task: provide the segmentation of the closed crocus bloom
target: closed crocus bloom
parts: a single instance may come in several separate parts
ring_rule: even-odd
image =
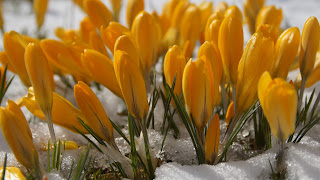
[[[52,122],[57,125],[61,126],[71,131],[78,133],[74,128],[74,127],[84,134],[88,134],[87,130],[80,124],[77,118],[78,117],[84,121],[86,124],[87,122],[83,115],[81,111],[73,106],[70,102],[61,96],[54,92],[53,93],[53,97],[52,116]],[[33,92],[30,92],[27,97],[23,97],[23,105],[34,115],[39,118],[46,121],[45,116],[40,108],[37,103],[34,96]]]
[[[215,12],[219,12],[220,14],[224,14],[225,12],[228,8],[228,4],[226,2],[222,1],[221,1],[216,7],[214,11]]]
[[[52,121],[52,111],[54,84],[53,78],[53,74],[50,68],[46,57],[41,48],[38,44],[29,43],[25,51],[25,61],[26,67],[33,89],[36,101],[39,106],[45,115],[48,125],[50,133],[51,139],[54,143],[55,139],[55,136]]]
[[[135,18],[139,12],[144,10],[144,0],[128,0],[127,8],[126,13],[127,24],[129,29],[131,29],[132,24]]]
[[[160,19],[159,15],[155,12],[157,11],[152,11],[151,14],[153,18],[154,25],[156,30],[156,34],[157,48],[157,57],[161,55],[163,53],[162,40],[163,35]]]
[[[184,68],[186,64],[186,60],[182,51],[177,45],[172,46],[174,47],[169,48],[168,52],[167,52],[164,60],[163,71],[165,78],[167,84],[171,87],[174,79],[176,76],[176,79],[174,89],[174,93],[180,96],[182,92],[182,77]],[[172,100],[172,105],[175,106],[173,101]]]
[[[231,15],[235,17],[239,18],[239,19],[242,24],[243,20],[243,16],[240,10],[237,6],[233,5],[234,6],[231,6],[225,11],[224,16],[227,17]]]
[[[294,62],[297,53],[299,48],[300,38],[300,32],[298,28],[297,27],[293,27],[288,29],[281,34],[277,41],[275,45],[275,63],[273,69],[272,76],[274,77],[278,77],[284,79],[286,79],[288,74],[290,65]]]
[[[114,52],[114,47],[115,43],[118,38],[119,37],[123,35],[129,35],[132,40],[134,39],[131,34],[131,32],[130,30],[119,23],[115,22],[111,22],[108,27],[103,29],[103,28],[100,29],[100,33],[104,43],[113,54]]]
[[[136,40],[138,47],[138,51],[140,52],[141,56],[140,63],[140,67],[144,73],[144,75],[148,75],[151,70],[152,65],[155,63],[157,56],[157,45],[158,47],[157,38],[157,32],[153,18],[151,15],[144,11],[141,11],[136,17],[133,22],[132,27],[132,34],[133,36]]]
[[[218,43],[222,61],[224,72],[227,77],[231,82],[232,84],[236,84],[237,78],[238,69],[238,65],[242,55],[243,51],[243,32],[242,25],[239,19],[240,18],[235,17],[231,15],[224,19],[220,27],[219,34],[219,39]]]
[[[108,57],[109,56],[106,48],[101,38],[97,33],[96,31],[92,31],[91,33],[90,31],[89,42],[90,46],[95,50],[98,51]]]
[[[115,21],[119,21],[119,15],[121,6],[122,0],[110,0],[112,6],[113,12],[113,17]]]
[[[257,88],[258,82],[260,77],[264,71],[269,71],[272,69],[274,62],[274,45],[273,40],[269,37],[269,33],[267,29],[263,24],[258,29],[256,33],[251,37],[245,49],[239,64],[238,71],[236,102],[236,113],[241,113],[245,111],[250,108],[250,106],[254,103],[257,98]]]
[[[34,0],[33,3],[33,7],[36,17],[38,28],[39,30],[43,24],[45,17],[46,12],[47,10],[48,0]]]
[[[142,75],[138,67],[127,53],[123,51],[117,50],[114,56],[114,64],[116,76],[129,112],[136,118],[141,121],[145,119],[149,110],[146,91],[145,83]]]
[[[320,34],[320,28],[319,23],[316,17],[310,17],[306,22],[303,29],[301,38],[300,53],[299,62],[300,72],[302,76],[302,78],[307,78],[308,76],[312,71],[314,67],[316,56],[317,51],[319,46]]]
[[[256,25],[255,27],[256,19],[257,15],[262,7],[264,6],[265,0],[246,0],[244,6],[244,13],[246,21],[248,24],[250,33],[253,34],[256,30]]]
[[[113,63],[109,58],[102,54],[94,50],[88,49],[86,49],[82,55],[82,61],[83,65],[92,79],[106,87],[119,97],[122,98],[122,93],[119,85],[117,81],[114,69]]]
[[[217,44],[218,43],[218,39],[220,26],[224,18],[224,16],[217,12],[215,13],[213,13],[209,18],[206,25],[205,34],[205,41],[213,41]]]
[[[199,11],[200,9],[201,15],[201,25],[200,34],[201,32],[200,36],[201,44],[205,41],[204,38],[205,38],[204,35],[205,30],[208,18],[209,18],[212,13],[213,9],[213,4],[212,2],[202,1],[198,6]]]
[[[9,59],[8,61],[8,57],[6,53],[7,52],[2,51],[4,52],[0,52],[0,61],[3,66],[8,65],[7,68],[9,70],[14,73],[16,73],[12,65],[11,66]]]
[[[205,139],[205,158],[207,162],[207,163],[212,164],[214,163],[217,156],[218,156],[219,144],[220,132],[220,128],[219,117],[217,113],[212,120],[208,128]]]
[[[258,14],[257,17],[255,26],[256,26],[257,29],[259,25],[264,24],[268,24],[273,26],[277,29],[281,27],[280,26],[283,16],[282,13],[282,9],[276,9],[276,7],[272,5],[273,6],[266,6],[261,9]]]
[[[86,119],[88,123],[88,124],[97,135],[114,147],[116,147],[113,136],[113,127],[102,105],[97,97],[91,89],[91,88],[84,83],[80,81],[75,85],[74,89],[74,93],[77,103],[79,106],[81,111]]]
[[[197,40],[198,40],[200,32],[201,32],[201,13],[197,6],[193,5],[190,5],[186,10],[182,17],[181,21],[180,30],[179,28],[180,36],[180,46],[183,46],[186,41],[189,40],[190,42],[190,50],[192,53]],[[186,58],[191,57],[192,54],[189,56],[185,56],[188,57]]]
[[[116,40],[114,48],[114,52],[117,52],[115,51],[120,50],[126,52],[131,58],[135,64],[139,67],[140,65],[140,60],[139,62],[140,56],[140,55],[135,44],[134,43],[131,36],[126,35],[122,35]]]
[[[90,20],[88,17],[85,17],[80,23],[80,35],[83,41],[87,43],[88,43],[90,38],[90,34],[92,31],[96,31],[96,29],[94,25]]]
[[[88,15],[88,16],[92,22],[96,27],[96,28],[100,29],[101,27],[106,28],[113,19],[113,16],[109,9],[99,0],[84,0],[86,11]]]
[[[25,47],[27,46],[28,42],[25,41],[21,35],[14,31],[10,31],[9,33],[5,33],[3,39],[4,51],[5,49],[6,55],[7,55],[9,64],[11,64],[14,70],[19,76],[24,85],[28,87],[31,86],[31,83],[28,76],[24,61],[24,55]]]
[[[169,28],[171,24],[171,19],[176,8],[178,4],[181,0],[169,0],[164,4],[162,12],[160,16],[160,20],[162,29],[162,32],[165,34]]]
[[[297,93],[295,87],[291,84],[280,78],[275,78],[277,79],[272,80],[270,74],[266,71],[261,77],[259,81],[258,90],[259,99],[263,110],[266,117],[270,126],[271,131],[278,140],[283,142],[294,132],[295,128],[296,115],[297,111],[298,98]]]
[[[191,58],[188,62],[185,67],[183,75],[182,86],[184,97],[188,112],[192,117],[194,121],[195,125],[200,133],[202,135],[203,130],[209,119],[212,113],[213,108],[212,103],[214,91],[212,87],[213,85],[212,71],[210,65],[211,64],[206,62],[203,56],[194,61]]]
[[[213,74],[214,84],[214,95],[213,104],[214,106],[219,105],[220,101],[220,97],[219,86],[221,80],[222,74],[222,64],[220,54],[217,46],[213,41],[210,43],[206,41],[200,47],[198,53],[198,57],[200,57],[205,56],[210,62]]]
[[[35,159],[39,160],[38,153],[33,143],[32,135],[30,129],[26,120],[22,112],[18,106],[14,102],[9,100],[7,108],[1,107],[0,110],[0,123],[3,134],[7,142],[14,154],[19,163],[20,163],[24,166],[29,170],[33,170],[35,167]]]

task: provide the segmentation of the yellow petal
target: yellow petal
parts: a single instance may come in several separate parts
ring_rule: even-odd
[[[88,43],[90,38],[90,34],[92,31],[96,31],[96,29],[94,25],[90,20],[88,17],[85,17],[80,23],[80,36],[81,36],[83,41]]]
[[[50,68],[46,57],[39,45],[37,44],[30,43],[26,48],[25,53],[25,61],[28,74],[32,84],[36,100],[38,104],[45,114],[52,110],[53,96],[52,94],[54,90],[53,85],[54,84],[53,77],[53,73],[52,73]]]
[[[52,120],[54,124],[61,126],[67,129],[76,133],[79,133],[73,127],[77,128],[81,133],[88,134],[87,130],[80,124],[77,118],[78,117],[81,119],[86,123],[87,123],[87,121],[81,111],[73,106],[70,102],[61,96],[56,93],[53,93],[53,99],[52,116]],[[32,114],[45,121],[46,120],[44,115],[39,106],[38,106],[32,93],[29,93],[28,96],[23,98],[23,103],[26,107]]]
[[[16,73],[12,65],[8,63],[11,61],[8,60],[8,57],[5,51],[1,52],[0,53],[0,61],[3,66],[6,66],[8,64],[7,69],[14,73]]]
[[[256,19],[256,23],[255,25],[257,29],[261,24],[268,24],[275,27],[276,29],[280,28],[280,25],[283,17],[282,13],[282,9],[281,8],[277,9],[276,8],[273,4],[272,6],[266,6],[261,9],[258,14]]]
[[[80,81],[75,85],[74,90],[74,94],[81,111],[84,115],[89,125],[95,133],[104,140],[108,142],[110,145],[114,145],[113,131],[113,127],[102,105],[97,97],[91,89],[84,83]]]
[[[219,117],[217,113],[212,120],[208,128],[207,133],[205,139],[205,156],[206,160],[209,164],[213,164],[214,163],[216,158],[218,155],[219,144],[220,132],[220,128]]]
[[[239,19],[241,23],[243,22],[243,18],[242,14],[240,10],[237,6],[233,5],[234,6],[231,6],[225,11],[224,16],[226,17],[231,16],[235,16],[233,17],[239,18]]]
[[[0,109],[0,123],[3,134],[7,142],[14,154],[19,163],[20,163],[28,169],[31,170],[35,167],[34,160],[35,158],[38,159],[38,154],[34,145],[33,144],[31,132],[27,122],[24,116],[16,115],[17,114],[21,114],[23,115],[22,111],[18,108],[12,108],[10,109],[2,107]],[[13,107],[14,102],[11,102],[11,107]]]
[[[262,104],[264,103],[264,96],[265,98],[264,94],[266,93],[268,87],[272,80],[272,78],[269,72],[267,71],[265,71],[261,76],[258,83],[258,97],[261,105]]]
[[[272,39],[268,33],[268,29],[262,24],[258,29],[256,33],[252,36],[247,44],[239,64],[238,71],[237,87],[236,88],[237,92],[236,93],[236,113],[241,113],[250,108],[257,98],[257,88],[259,79],[262,74],[266,71],[270,71],[274,64],[274,44]]]
[[[262,7],[264,6],[265,0],[246,0],[244,6],[244,13],[246,20],[246,24],[247,22],[249,26],[249,30],[252,35],[256,30],[256,25],[255,27],[256,19],[257,15]]]
[[[216,7],[214,11],[215,12],[217,12],[221,14],[224,14],[225,12],[228,8],[228,4],[226,2],[222,1],[216,6]]]
[[[3,179],[9,180],[13,180],[17,179],[21,180],[25,180],[26,178],[23,174],[19,168],[15,167],[6,167],[5,174],[5,178]],[[1,167],[0,170],[0,174],[1,174],[0,178],[2,178],[3,171],[3,167]]]
[[[86,49],[83,54],[82,57],[82,62],[84,66],[92,78],[97,82],[101,84],[106,87],[119,97],[122,97],[122,93],[119,85],[117,81],[114,69],[113,63],[109,58],[98,52],[94,50]]]
[[[101,38],[97,33],[96,31],[92,31],[91,33],[90,31],[89,39],[89,43],[94,50],[98,51],[108,57],[109,57],[107,50]]]
[[[300,38],[300,32],[298,28],[297,27],[293,27],[288,29],[281,34],[275,45],[275,64],[272,73],[273,77],[279,77],[285,79],[286,79],[288,74],[290,65],[294,62],[297,53],[299,48]]]
[[[102,37],[103,41],[108,48],[113,54],[114,52],[114,47],[115,43],[118,38],[119,37],[123,35],[127,35],[133,38],[130,30],[119,23],[115,22],[111,22],[107,28],[102,28],[100,29],[100,33]]]
[[[75,40],[77,37],[77,32],[75,30],[71,29],[64,29],[60,27],[59,27],[55,29],[55,35],[60,39],[65,42],[69,42]]]
[[[212,13],[213,9],[213,2],[202,1],[198,6],[199,9],[201,13],[201,32],[205,31],[204,30],[208,19]]]
[[[316,83],[320,80],[320,64],[317,64],[313,71],[310,74],[306,82],[306,88],[308,88],[315,84]]]
[[[24,61],[24,55],[25,47],[27,46],[28,42],[24,40],[22,36],[16,32],[14,31],[10,31],[9,33],[5,33],[3,39],[3,43],[6,54],[7,55],[9,64],[11,64],[14,69],[15,72],[18,73],[19,77],[23,83],[27,87],[31,86],[31,83],[28,76]]]
[[[132,24],[135,18],[139,12],[144,10],[144,0],[128,0],[127,8],[126,13],[126,17],[128,28],[131,29]]]
[[[220,27],[219,34],[219,43],[218,43],[222,61],[224,71],[228,79],[232,82],[230,83],[235,84],[237,80],[237,75],[238,65],[243,52],[243,32],[242,25],[239,19],[232,16],[228,16],[230,17],[225,18],[222,23]]]
[[[119,16],[121,5],[122,0],[110,0],[112,6],[113,12],[113,16],[115,20],[115,21],[119,21]]]
[[[39,30],[43,24],[45,17],[45,16],[47,9],[48,4],[48,0],[34,0],[33,3],[33,9],[35,13],[38,27]]]
[[[205,34],[205,40],[211,42],[209,41],[214,41],[217,45],[218,43],[218,39],[220,26],[224,18],[220,13],[213,13],[209,18],[206,25]]]
[[[135,117],[140,120],[144,120],[146,118],[149,108],[147,98],[146,89],[143,77],[140,71],[139,72],[139,67],[135,64],[129,55],[123,51],[117,50],[114,56],[114,64],[116,76],[129,112]]]
[[[115,51],[120,50],[126,52],[131,58],[138,67],[140,66],[140,60],[139,62],[140,56],[140,55],[137,49],[137,44],[133,40],[132,36],[126,35],[122,35],[116,40],[114,48],[114,52],[117,52]]]
[[[225,121],[228,125],[229,124],[232,117],[234,117],[234,112],[235,114],[234,109],[234,105],[233,100],[229,105],[227,111]]]
[[[96,27],[96,28],[100,29],[101,27],[106,28],[113,19],[113,16],[109,9],[99,0],[84,0],[86,11],[88,15],[88,16],[92,22]]]
[[[185,65],[186,65],[186,60],[180,47],[176,45],[174,45],[174,46],[170,48],[166,54],[166,55],[164,60],[163,71],[165,78],[167,84],[171,87],[174,79],[176,76],[176,79],[174,89],[174,93],[180,96],[182,92],[182,77]],[[172,103],[173,107],[175,107],[173,100]]]
[[[319,46],[320,36],[320,28],[319,23],[316,17],[310,17],[306,22],[303,29],[301,39],[300,51],[300,55],[299,62],[300,72],[303,78],[307,78],[312,71],[314,67],[316,56],[317,51]]]

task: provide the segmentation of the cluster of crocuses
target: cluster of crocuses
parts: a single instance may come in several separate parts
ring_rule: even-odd
[[[87,130],[79,123],[78,118],[90,126],[93,131],[109,145],[101,149],[114,160],[122,163],[126,168],[132,162],[121,154],[113,138],[113,127],[99,100],[89,86],[91,81],[97,82],[110,90],[125,101],[130,114],[134,116],[138,130],[146,136],[146,118],[149,112],[147,95],[149,88],[149,77],[160,56],[164,53],[163,72],[166,83],[171,87],[175,78],[174,93],[183,97],[186,108],[195,127],[207,162],[213,164],[219,154],[219,143],[220,131],[218,114],[214,114],[214,108],[221,105],[227,115],[226,120],[230,125],[220,146],[224,146],[241,116],[259,99],[274,136],[283,143],[294,131],[296,115],[300,108],[304,87],[309,86],[317,81],[320,68],[314,67],[320,36],[319,21],[313,16],[306,21],[301,37],[299,29],[295,27],[283,31],[280,27],[283,12],[273,6],[264,6],[264,0],[246,0],[244,7],[244,15],[252,35],[243,52],[243,16],[238,7],[222,2],[213,9],[212,2],[205,2],[195,5],[186,0],[170,0],[165,4],[162,14],[144,12],[144,0],[129,0],[127,6],[127,27],[117,22],[121,5],[121,0],[111,0],[113,14],[100,0],[73,0],[88,16],[81,21],[79,30],[56,28],[56,35],[60,40],[45,39],[39,40],[13,31],[5,33],[3,38],[4,50],[0,55],[1,64],[8,64],[8,69],[18,75],[25,86],[29,88],[29,94],[18,102],[8,101],[8,108],[0,107],[0,120],[3,133],[19,162],[30,170],[40,165],[38,153],[32,142],[32,135],[20,107],[25,105],[29,111],[41,119],[47,120],[52,142],[56,141],[52,122],[73,131],[88,134]],[[61,76],[70,75],[78,82],[74,88],[74,95],[80,110],[54,91],[53,74]],[[295,68],[298,59],[302,78],[299,103],[295,85],[286,81],[289,70]],[[35,0],[35,10],[39,30],[43,23],[47,2]],[[225,88],[228,83],[231,88],[233,100],[229,105]],[[197,55],[192,55],[198,40],[201,44]],[[128,177],[133,178],[133,171],[126,171]],[[112,53],[113,62],[110,58],[108,50]],[[172,100],[172,107],[176,105]],[[155,168],[154,161],[151,167]],[[43,175],[42,170],[38,174]]]

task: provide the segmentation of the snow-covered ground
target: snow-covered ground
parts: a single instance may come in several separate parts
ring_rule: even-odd
[[[166,163],[156,170],[156,179],[248,179],[265,179],[269,178],[271,171],[269,160],[273,165],[277,149],[276,145],[271,149],[259,155],[252,157],[256,152],[248,152],[244,149],[238,149],[238,156],[245,157],[246,160],[231,161],[214,166],[206,165],[192,165],[196,163],[196,158],[192,143],[182,126],[181,122],[176,121],[180,126],[182,133],[180,138],[176,140],[171,134],[167,138],[163,155],[165,159],[174,161],[171,163]],[[299,144],[288,144],[286,149],[287,155],[286,160],[288,175],[288,179],[319,179],[320,171],[320,125],[316,125]],[[72,4],[71,0],[50,0],[48,13],[45,22],[43,30],[46,34],[48,38],[55,38],[54,31],[55,27],[74,28],[79,29],[79,23],[84,16],[83,12]],[[284,16],[284,22],[283,26],[297,26],[301,31],[306,20],[311,16],[315,16],[320,19],[320,0],[267,0],[266,5],[274,4],[278,7],[282,8]],[[3,13],[6,31],[13,30],[22,33],[32,35],[36,32],[35,19],[31,5],[21,0],[8,0],[4,2]],[[126,126],[126,117],[120,117],[116,114],[123,104],[122,100],[116,97],[104,87],[101,91],[94,90],[102,103],[109,117],[123,127]],[[46,123],[41,122],[40,124],[37,120],[30,123],[30,127],[33,134],[35,146],[40,149],[47,143],[49,136]],[[1,106],[6,106],[6,99],[16,100],[26,94],[27,90],[21,83],[18,77],[16,76]],[[80,136],[58,126],[55,126],[56,136],[63,140],[71,140],[76,142],[80,145],[85,145],[86,141]],[[8,166],[20,166],[16,161],[3,137],[0,132],[0,164],[2,164],[5,152],[8,152]],[[66,151],[64,164],[62,167],[64,173],[68,172],[72,159],[76,159],[82,149],[74,151]],[[151,144],[156,152],[159,151],[163,136],[158,131],[150,130]],[[159,13],[166,0],[146,0],[146,10],[150,12],[153,8]],[[163,109],[160,101],[156,110],[155,118],[159,120],[158,124],[162,121]],[[99,157],[100,161],[96,162],[97,166],[101,166],[105,163],[106,157],[93,150],[92,155]],[[117,138],[116,141],[123,153],[130,151],[121,138]],[[229,6],[234,4],[242,8],[244,0],[227,0]],[[125,11],[123,8],[120,15],[120,22],[125,25]],[[75,103],[72,90],[68,90],[68,98],[71,102]],[[245,42],[250,38],[246,25],[244,28]],[[29,121],[32,118],[31,114],[24,107],[23,111]],[[290,73],[290,78],[294,79],[298,72]],[[41,152],[41,156],[45,161],[46,157],[46,152]],[[110,7],[109,0],[103,0],[108,7]],[[0,50],[3,51],[3,44],[0,42]],[[310,88],[306,94],[307,96],[313,88]],[[220,1],[214,0],[214,6]],[[192,2],[197,3],[200,1],[190,0]],[[123,0],[123,4],[126,4],[126,0]],[[319,88],[319,84],[313,87]],[[2,36],[0,40],[2,43]]]

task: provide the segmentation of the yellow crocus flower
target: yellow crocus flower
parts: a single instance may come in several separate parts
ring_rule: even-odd
[[[9,33],[5,33],[3,39],[3,41],[4,49],[8,58],[9,65],[10,63],[14,69],[15,72],[18,73],[19,77],[23,83],[23,84],[28,87],[32,85],[29,79],[25,65],[24,59],[25,47],[27,46],[28,42],[24,40],[22,36],[18,33],[14,31],[10,31]]]
[[[257,88],[258,82],[260,77],[264,71],[269,71],[273,68],[274,62],[274,44],[272,39],[269,35],[268,29],[263,25],[261,25],[256,32],[252,36],[247,44],[239,64],[238,71],[237,87],[236,102],[236,111],[235,113],[239,115],[243,112],[250,108],[250,106],[254,103],[257,98]]]
[[[126,35],[122,35],[116,40],[114,48],[114,52],[117,52],[115,51],[120,50],[126,52],[131,58],[138,67],[140,66],[140,60],[139,62],[140,56],[140,54],[137,49],[137,45],[131,36]]]
[[[255,25],[257,29],[261,24],[268,24],[272,26],[274,26],[274,28],[279,29],[280,27],[281,22],[283,17],[282,10],[281,8],[277,9],[276,8],[273,4],[272,6],[266,6],[261,9],[258,14],[256,19],[256,23]]]
[[[302,78],[306,79],[313,70],[315,62],[316,56],[316,54],[318,50],[320,38],[320,28],[319,23],[316,17],[310,17],[306,22],[303,29],[301,37],[300,52],[299,62],[300,72],[302,76]]]
[[[240,18],[235,17],[232,15],[227,17],[226,17],[221,24],[219,32],[219,39],[218,43],[222,61],[224,73],[231,82],[232,85],[235,85],[237,81],[238,67],[239,62],[241,58],[243,51],[243,32],[242,25],[239,19]]]
[[[100,29],[101,27],[106,28],[113,19],[113,16],[109,9],[99,0],[84,0],[84,5],[88,16],[92,22],[96,27],[96,28]]]
[[[36,101],[39,106],[43,112],[46,118],[48,125],[52,142],[56,141],[52,121],[52,113],[53,95],[54,87],[53,74],[49,66],[48,61],[39,44],[29,43],[25,51],[25,63],[26,67],[33,89]]]
[[[209,60],[203,56],[194,61],[191,58],[188,62],[185,67],[183,74],[182,86],[184,97],[188,112],[192,117],[195,124],[200,134],[201,142],[203,141],[202,136],[203,138],[203,132],[204,128],[208,121],[212,113],[213,107],[212,103],[214,94],[213,83],[213,78],[211,66]]]
[[[33,143],[32,135],[28,124],[23,113],[18,106],[12,101],[8,99],[8,104],[7,108],[1,107],[0,110],[0,123],[3,134],[7,142],[14,154],[19,163],[20,163],[24,166],[29,170],[33,170],[35,167],[35,159],[39,159],[38,153]]]
[[[198,6],[199,11],[200,9],[201,15],[201,24],[200,37],[201,45],[205,40],[205,30],[208,19],[212,13],[213,9],[213,4],[212,2],[202,1]]]
[[[82,61],[83,65],[88,73],[92,78],[92,79],[106,87],[119,97],[122,98],[122,93],[119,85],[117,81],[114,69],[113,63],[109,58],[102,54],[94,50],[88,49],[86,49],[82,55]]]
[[[75,127],[76,128],[81,132],[85,134],[89,134],[88,133],[84,127],[80,124],[77,118],[78,117],[84,121],[86,123],[87,123],[86,118],[85,120],[84,116],[80,110],[76,108],[67,100],[61,96],[54,92],[53,93],[53,97],[52,116],[52,122],[57,125],[61,126],[71,131],[78,133],[74,128]],[[44,115],[42,111],[38,105],[36,101],[32,91],[28,94],[28,96],[23,98],[23,105],[34,115],[39,118],[43,120],[46,120]]]
[[[219,118],[218,114],[216,114],[208,127],[207,133],[205,139],[205,158],[207,162],[207,163],[212,164],[214,163],[216,158],[218,155],[219,145],[220,131],[220,127]]]
[[[198,53],[198,57],[200,57],[205,56],[210,62],[213,74],[214,84],[214,93],[213,106],[219,105],[220,103],[220,98],[221,98],[219,90],[219,85],[221,80],[222,74],[222,64],[221,60],[220,53],[216,44],[212,41],[210,43],[207,41],[200,46]]]
[[[111,146],[116,147],[113,135],[113,127],[102,105],[97,97],[88,85],[80,81],[76,84],[74,88],[74,92],[75,98],[79,106],[81,111],[85,117],[88,123],[88,124],[97,135],[111,145]]]
[[[217,44],[218,43],[218,39],[220,26],[224,18],[224,16],[217,12],[211,15],[207,21],[205,32],[205,41],[213,41]]]
[[[256,18],[261,8],[264,6],[265,0],[246,0],[244,6],[244,13],[246,21],[246,23],[248,23],[250,33],[253,34],[256,30]]]
[[[136,118],[141,121],[145,119],[148,113],[149,109],[147,98],[146,89],[145,83],[141,72],[140,71],[138,66],[134,62],[131,58],[126,52],[120,50],[116,50],[114,57],[114,65],[116,76],[129,112]]]
[[[8,180],[13,180],[17,179],[22,180],[26,180],[26,178],[23,174],[19,168],[15,167],[6,167],[5,174],[5,178],[3,179]],[[3,171],[3,167],[1,167],[0,170],[0,175],[1,173],[0,177],[2,180],[3,176],[2,178]]]
[[[141,56],[140,63],[140,67],[145,77],[150,73],[151,69],[151,68],[155,63],[157,59],[157,55],[158,51],[157,46],[158,46],[157,37],[158,36],[155,24],[152,16],[148,13],[144,11],[141,11],[135,18],[132,24],[131,33],[132,31],[132,36],[136,39],[137,47],[138,51],[139,51]]]
[[[164,4],[161,15],[160,16],[160,20],[163,34],[165,34],[171,25],[171,19],[175,10],[177,6],[182,0],[169,0]]]
[[[115,21],[119,21],[119,17],[120,11],[122,0],[110,0],[112,6],[113,12],[113,16]]]
[[[98,51],[108,57],[109,57],[107,50],[103,42],[103,41],[99,35],[98,35],[96,31],[91,31],[89,37],[89,44],[94,50]]]
[[[3,66],[6,66],[8,63],[7,69],[11,71],[12,73],[16,73],[12,65],[11,66],[9,59],[8,61],[8,57],[5,51],[1,51],[3,52],[0,52],[0,61]]]
[[[39,30],[43,24],[45,17],[45,16],[47,9],[48,4],[48,0],[34,0],[33,3],[33,9],[35,13],[36,16],[37,26]]]
[[[221,1],[216,7],[214,11],[215,12],[217,12],[221,14],[224,14],[227,9],[228,9],[228,5],[225,1]]]
[[[239,18],[239,19],[242,24],[243,20],[243,16],[240,10],[237,6],[233,5],[234,6],[231,6],[225,11],[224,16],[227,17],[231,15],[237,18]]]
[[[81,37],[84,42],[89,43],[90,35],[90,34],[92,31],[96,31],[96,29],[94,25],[90,20],[88,17],[85,17],[80,23],[80,28],[79,33]]]
[[[177,45],[172,46],[174,47],[169,48],[169,49],[165,56],[163,68],[163,72],[165,77],[166,83],[171,87],[174,79],[176,76],[176,79],[174,89],[174,93],[180,96],[182,92],[182,77],[185,65],[186,65],[186,60],[182,51]],[[174,101],[172,99],[172,105],[175,107]]]
[[[132,24],[135,18],[139,13],[139,12],[144,10],[144,0],[128,0],[127,8],[126,13],[126,17],[128,28],[131,29]]]
[[[270,76],[269,72],[265,72],[261,77],[259,81],[258,88],[258,94],[259,98],[262,108],[270,126],[270,128],[273,134],[278,140],[283,142],[294,132],[295,128],[296,115],[297,111],[298,98],[297,93],[295,87],[291,84],[280,78],[276,78],[272,80],[271,76]]]
[[[283,32],[280,36],[275,45],[275,63],[273,68],[272,75],[274,77],[278,77],[284,79],[286,79],[289,71],[290,66],[294,61],[299,48],[300,38],[300,32],[298,28],[296,27],[292,27]]]
[[[131,32],[130,30],[119,23],[115,22],[111,22],[107,28],[101,28],[100,31],[101,36],[104,43],[113,54],[114,52],[114,47],[115,43],[119,36],[126,35],[130,36],[130,37],[133,41],[134,39],[131,34]]]

